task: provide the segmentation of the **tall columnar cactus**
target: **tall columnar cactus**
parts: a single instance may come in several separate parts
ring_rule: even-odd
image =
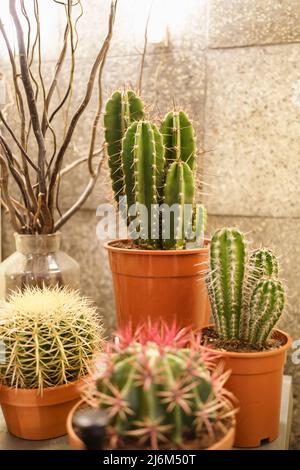
[[[91,360],[94,354],[101,350],[103,341],[102,328],[95,310],[90,301],[82,297],[76,292],[63,288],[46,288],[41,289],[28,287],[25,291],[13,293],[6,304],[0,308],[0,337],[4,348],[5,360],[0,362],[0,383],[9,387],[42,389],[48,387],[52,387],[82,379],[87,373],[87,362]]]
[[[114,194],[116,201],[119,202],[119,198],[123,195],[123,190],[124,184],[121,160],[122,140],[128,127],[134,122],[144,118],[144,105],[141,99],[131,90],[128,90],[123,92],[117,91],[113,94],[107,102],[104,116],[105,138],[107,145],[108,161]]]
[[[243,302],[242,295],[245,272],[246,246],[244,237],[237,229],[226,229],[217,230],[212,237],[210,251],[210,271],[211,279],[210,290],[212,302],[212,310],[220,335],[225,339],[234,338],[239,334],[242,305]]]
[[[124,138],[122,153],[121,157],[124,176],[125,192],[128,208],[136,205],[137,220],[140,232],[141,239],[155,245],[159,240],[159,217],[158,212],[153,214],[153,206],[156,206],[162,202],[162,196],[164,181],[164,150],[161,136],[155,124],[148,121],[141,121],[134,123],[128,128]],[[146,207],[146,213],[143,211]]]
[[[176,249],[185,248],[191,243],[201,245],[204,237],[205,213],[203,206],[195,202],[195,171],[196,148],[193,127],[187,116],[183,111],[169,113],[162,124],[160,132],[155,124],[145,119],[143,115],[143,106],[140,100],[131,92],[122,93],[117,92],[112,95],[106,106],[106,112],[104,121],[106,130],[105,135],[107,141],[112,182],[115,198],[119,201],[120,196],[126,196],[126,216],[130,236],[136,243],[146,248]]]
[[[231,403],[226,397],[223,386],[227,376],[211,376],[205,354],[201,353],[198,348],[183,348],[173,345],[160,344],[158,337],[154,343],[153,339],[139,342],[133,339],[124,347],[111,346],[110,351],[99,356],[99,370],[93,374],[94,380],[85,390],[84,397],[88,403],[94,407],[106,410],[109,417],[111,444],[118,448],[130,442],[134,445],[156,449],[166,444],[181,447],[186,439],[192,440],[226,426],[226,419],[234,412]]]
[[[180,160],[175,160],[169,167],[167,174],[164,192],[164,206],[162,215],[163,231],[162,235],[165,246],[171,248],[179,248],[185,246],[186,236],[187,221],[193,222],[193,213],[195,201],[195,187],[193,174],[188,164]],[[166,234],[169,226],[170,230],[170,233]],[[167,216],[168,215],[170,223],[166,220]],[[169,208],[174,210],[168,210]]]
[[[208,287],[212,310],[219,336],[225,339],[241,339],[248,342],[263,345],[269,337],[273,328],[278,321],[283,311],[285,297],[283,283],[277,279],[279,270],[277,258],[269,249],[257,249],[247,258],[245,238],[237,229],[225,228],[215,232],[212,238],[210,252],[210,272],[208,276]]]
[[[166,152],[165,156],[169,166],[174,161],[181,160],[187,163],[192,170],[194,170],[196,165],[196,143],[193,126],[185,112],[181,111],[178,112],[172,111],[165,116],[161,126],[161,132],[163,136]]]

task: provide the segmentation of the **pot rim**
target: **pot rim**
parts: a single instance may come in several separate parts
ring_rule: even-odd
[[[125,254],[140,255],[149,255],[147,256],[155,255],[153,256],[161,255],[165,256],[178,255],[190,255],[203,252],[208,252],[209,248],[210,239],[206,238],[204,240],[205,246],[200,248],[185,249],[179,250],[151,250],[130,248],[124,248],[113,246],[112,245],[117,242],[126,242],[130,239],[114,239],[104,243],[104,247],[107,251],[114,252],[121,252]]]
[[[290,335],[282,330],[278,329],[274,329],[273,332],[278,334],[285,339],[285,343],[278,348],[273,349],[265,351],[249,352],[240,352],[228,351],[221,349],[215,349],[211,347],[206,346],[202,346],[205,350],[214,351],[218,352],[222,356],[237,358],[249,359],[258,358],[263,358],[277,355],[282,353],[286,351],[291,347],[292,339]],[[216,326],[213,324],[209,324],[206,328]]]
[[[75,443],[77,449],[84,449],[85,447],[83,442],[78,436],[75,432],[73,425],[73,418],[74,414],[77,410],[79,408],[86,402],[82,399],[76,404],[74,406],[69,413],[67,418],[66,425],[68,435],[71,441]],[[236,420],[235,416],[232,416],[232,422],[230,427],[225,435],[221,439],[205,450],[218,450],[222,445],[224,441],[228,439],[228,436],[235,433],[236,424]]]
[[[14,406],[25,407],[47,406],[59,402],[64,402],[69,401],[78,397],[78,392],[80,385],[84,383],[84,378],[72,382],[52,387],[45,387],[42,394],[39,393],[39,389],[24,389],[12,387],[0,384],[0,403]]]

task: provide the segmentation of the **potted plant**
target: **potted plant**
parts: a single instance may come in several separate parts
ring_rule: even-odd
[[[76,67],[78,39],[77,34],[77,26],[82,14],[81,2],[66,1],[53,3],[53,8],[61,8],[66,15],[64,33],[59,55],[54,63],[52,75],[48,82],[49,64],[44,68],[40,49],[43,38],[38,1],[33,1],[31,11],[24,1],[9,0],[9,8],[16,35],[16,45],[10,42],[5,22],[0,17],[0,32],[5,43],[11,67],[10,79],[16,101],[12,108],[10,101],[0,112],[0,173],[1,204],[9,216],[11,224],[16,234],[16,245],[17,251],[0,265],[0,297],[7,297],[11,291],[29,285],[40,286],[67,285],[75,289],[79,288],[79,265],[60,250],[60,229],[86,201],[96,184],[103,162],[103,145],[98,144],[97,136],[102,106],[102,96],[101,85],[106,57],[109,50],[113,32],[117,0],[112,0],[109,14],[107,32],[102,44],[100,44],[87,79],[87,85],[80,103],[74,108],[72,91],[76,84]],[[88,166],[88,180],[81,193],[63,213],[61,207],[62,182],[68,173],[77,169],[82,163]],[[79,154],[74,141],[74,134],[92,98],[95,83],[99,83],[99,95],[98,106],[90,126],[90,135],[86,155]],[[67,164],[66,159],[71,152],[77,157]],[[65,76],[68,80],[61,80]]]
[[[78,293],[65,288],[41,289],[28,287],[23,292],[19,291],[12,294],[8,302],[0,308],[0,334],[3,357],[0,363],[0,402],[8,430],[17,437],[34,440],[53,438],[66,433],[66,419],[69,411],[78,401],[80,396],[79,387],[87,373],[86,363],[102,346],[102,327],[96,313],[89,300],[80,297]]]
[[[118,334],[118,341],[111,343],[105,352],[98,357],[89,381],[83,390],[83,402],[75,406],[68,417],[68,432],[71,446],[78,449],[84,449],[81,431],[74,423],[84,422],[85,432],[90,414],[85,415],[83,405],[106,413],[108,419],[103,448],[110,449],[230,449],[234,439],[235,411],[231,396],[223,387],[229,375],[213,369],[212,353],[200,351],[198,339],[191,342],[191,337],[186,330],[179,331],[174,328],[150,325],[137,330],[134,336]],[[95,435],[101,436],[97,432],[97,424],[93,420],[90,424]],[[84,420],[74,419],[81,408]],[[102,417],[98,422],[98,427],[104,422]]]
[[[168,113],[159,128],[145,117],[144,106],[141,99],[131,90],[122,92],[115,92],[107,102],[104,120],[108,157],[113,189],[119,210],[126,220],[128,227],[129,239],[106,242],[113,277],[118,325],[122,328],[130,322],[134,328],[141,322],[142,316],[151,318],[153,322],[162,319],[170,324],[175,320],[180,327],[189,325],[198,328],[208,324],[210,310],[204,274],[208,266],[208,243],[204,240],[205,212],[204,207],[196,202],[196,146],[193,126],[187,115],[182,111]]]
[[[208,277],[208,289],[215,326],[203,329],[203,338],[206,345],[219,351],[224,358],[227,368],[232,371],[227,387],[239,400],[240,411],[237,417],[237,428],[235,446],[242,447],[259,447],[262,442],[275,440],[278,435],[283,370],[287,351],[291,344],[291,337],[286,333],[274,328],[282,314],[285,302],[285,288],[279,277],[278,261],[273,252],[267,249],[257,249],[248,256],[246,239],[241,232],[233,228],[223,228],[215,232],[211,240],[210,251],[210,271]]]

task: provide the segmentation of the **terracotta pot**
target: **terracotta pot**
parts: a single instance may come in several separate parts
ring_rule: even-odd
[[[221,351],[226,369],[230,369],[232,372],[226,384],[226,389],[233,393],[238,400],[240,409],[236,417],[237,423],[235,440],[234,445],[237,447],[258,447],[264,442],[270,442],[276,439],[279,433],[279,425],[283,371],[286,358],[286,352],[290,348],[292,340],[289,335],[279,330],[275,330],[275,336],[282,340],[282,346],[277,349],[260,352],[233,352]]]
[[[133,329],[148,318],[153,322],[163,320],[168,324],[172,324],[175,319],[179,327],[191,326],[196,329],[208,325],[210,314],[210,309],[204,275],[208,265],[208,240],[204,248],[185,250],[144,250],[120,248],[113,246],[117,241],[111,241],[104,245],[108,251],[114,286],[118,327],[125,327],[131,322]]]
[[[79,400],[80,396],[79,388],[82,382],[78,381],[73,383],[44,389],[43,395],[40,395],[36,389],[17,389],[4,386],[0,386],[0,402],[8,430],[12,434],[20,438],[32,440],[43,440],[58,437],[66,434],[66,420],[70,411]]]
[[[83,404],[85,402],[81,401],[76,404],[70,412],[67,419],[67,428],[69,444],[71,448],[78,450],[84,450],[85,448],[83,441],[79,438],[74,429],[72,424],[74,415]],[[235,419],[233,419],[233,423],[231,428],[229,429],[227,434],[219,441],[206,450],[230,450],[233,445],[235,434]]]

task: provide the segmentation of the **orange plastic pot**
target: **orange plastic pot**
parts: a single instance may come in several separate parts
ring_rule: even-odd
[[[84,450],[85,448],[83,441],[79,438],[74,429],[73,424],[73,416],[83,404],[85,402],[81,401],[76,404],[70,412],[67,419],[67,426],[68,438],[69,444],[72,449],[79,450]],[[228,431],[226,435],[219,441],[206,450],[230,450],[233,446],[235,435],[235,426],[236,424],[235,419],[233,419],[232,426]]]
[[[66,434],[66,422],[69,412],[80,399],[79,385],[83,382],[75,382],[73,383],[44,389],[43,394],[39,394],[36,389],[18,389],[5,386],[0,386],[0,402],[8,430],[12,434],[20,438],[32,440],[43,440],[58,437]]]
[[[179,327],[191,326],[196,329],[208,325],[210,314],[210,308],[204,274],[208,265],[208,240],[204,248],[185,250],[144,250],[120,248],[115,246],[116,241],[112,241],[105,244],[108,254],[113,277],[118,327],[124,327],[131,323],[133,330],[142,322],[146,322],[148,317],[153,322],[162,320],[169,325],[176,321]]]
[[[279,433],[279,426],[283,372],[287,351],[291,345],[291,339],[289,335],[277,329],[274,334],[282,341],[282,346],[277,349],[260,352],[234,352],[220,351],[222,355],[222,361],[225,361],[225,368],[231,370],[231,374],[226,384],[226,389],[233,393],[239,402],[239,411],[236,418],[237,422],[235,442],[234,443],[235,447],[242,447],[247,448],[258,447],[264,442],[270,442],[276,439]]]

